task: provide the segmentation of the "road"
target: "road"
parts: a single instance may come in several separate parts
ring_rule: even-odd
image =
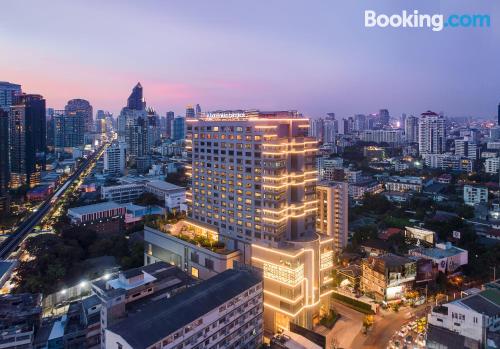
[[[400,330],[403,325],[410,321],[413,314],[421,312],[425,309],[426,305],[423,305],[416,308],[403,308],[398,312],[380,310],[379,314],[374,317],[375,321],[373,326],[369,333],[365,335],[361,331],[364,314],[356,311],[337,302],[333,301],[334,308],[338,311],[341,316],[327,337],[328,343],[331,343],[331,337],[335,338],[336,345],[340,348],[365,349],[373,349],[386,348],[391,338],[396,331]]]
[[[102,150],[106,145],[103,146],[81,164],[77,170],[67,179],[65,183],[61,186],[40,205],[37,211],[33,213],[24,221],[21,224],[16,231],[9,236],[0,246],[0,259],[6,259],[10,254],[13,251],[17,248],[26,236],[43,218],[50,210],[55,201],[61,196],[80,175],[87,168],[102,155]]]

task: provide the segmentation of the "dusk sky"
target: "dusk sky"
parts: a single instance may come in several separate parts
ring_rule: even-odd
[[[381,108],[388,108],[392,116],[398,116],[403,112],[414,114],[430,109],[452,116],[494,117],[500,98],[500,1],[482,0],[432,0],[270,1],[188,1],[32,1],[3,1],[0,16],[0,80],[22,84],[24,92],[43,94],[49,107],[63,108],[69,98],[86,98],[97,109],[111,110],[116,115],[125,104],[132,87],[139,81],[143,84],[147,103],[163,115],[168,109],[182,115],[186,105],[200,103],[203,110],[242,108],[273,109],[296,109],[311,117],[319,117],[333,111],[340,117],[375,112]],[[368,9],[390,14],[417,9],[422,13],[482,13],[491,15],[491,28],[449,28],[437,33],[427,29],[364,28],[364,11]]]

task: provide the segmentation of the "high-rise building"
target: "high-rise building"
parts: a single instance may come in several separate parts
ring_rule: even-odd
[[[53,108],[47,108],[46,113],[46,139],[47,147],[52,148],[54,147],[55,139],[55,127],[54,112],[55,112]]]
[[[354,117],[354,130],[357,131],[362,131],[368,128],[367,125],[366,115],[362,114],[356,114]]]
[[[73,116],[78,114],[83,116],[85,128],[84,129],[85,132],[93,132],[93,108],[87,100],[81,99],[73,99],[69,101],[65,107],[65,111],[67,115]]]
[[[54,120],[54,145],[57,151],[61,151],[65,148],[81,147],[84,146],[85,121],[84,114],[79,112],[67,112],[63,110],[59,111],[55,111],[53,116]]]
[[[345,182],[334,182],[324,181],[319,183],[316,188],[318,207],[316,222],[316,230],[320,233],[333,238],[333,246],[336,252],[341,252],[347,246],[348,232],[348,184]]]
[[[446,144],[446,135],[445,120],[444,116],[436,114],[436,112],[428,111],[421,114],[419,121],[419,152],[421,155],[426,154],[441,154],[445,152]]]
[[[419,140],[419,121],[418,117],[416,117],[412,115],[411,115],[407,117],[406,117],[404,126],[406,142],[409,143],[417,143]]]
[[[173,111],[170,111],[166,113],[166,134],[167,138],[172,138],[173,136],[173,131],[172,133],[173,127],[173,121],[175,117],[175,115]]]
[[[172,139],[175,140],[183,140],[185,137],[186,122],[186,118],[185,118],[181,116],[178,116],[173,119],[172,124]]]
[[[335,113],[328,113],[328,117],[324,120],[324,124],[323,131],[324,131],[323,138],[323,142],[326,143],[335,143],[336,139],[336,136],[338,132],[338,122],[335,118]]]
[[[9,115],[7,112],[0,108],[0,212],[4,212],[8,207],[8,192],[10,177],[10,165],[9,142]]]
[[[186,108],[186,110],[185,117],[188,118],[195,118],[196,116],[195,109],[190,105],[189,104]]]
[[[146,103],[143,97],[143,90],[142,86],[139,81],[133,89],[132,92],[128,98],[127,103],[127,108],[133,110],[144,110],[146,107]]]
[[[126,163],[126,156],[125,151],[126,145],[122,142],[115,142],[107,148],[104,154],[104,172],[109,174],[118,175],[123,174],[125,169]]]
[[[195,113],[196,117],[200,117],[201,115],[201,106],[198,104],[196,104],[195,109]]]
[[[264,325],[266,330],[274,332],[281,328],[289,329],[292,322],[311,330],[315,319],[329,310],[329,295],[332,291],[330,277],[333,260],[333,238],[316,232],[316,212],[317,208],[316,191],[317,172],[315,165],[317,141],[308,137],[309,121],[296,111],[261,112],[236,110],[205,113],[198,119],[193,118],[187,119],[187,141],[188,156],[192,162],[190,169],[191,183],[186,199],[188,203],[188,217],[200,226],[210,227],[216,231],[219,240],[225,243],[228,249],[240,249],[242,261],[263,270],[264,282]]]
[[[321,142],[323,142],[323,137],[324,131],[323,133],[324,125],[324,120],[321,118],[317,119],[310,119],[310,122],[308,136],[316,139]]]
[[[3,111],[9,112],[10,106],[14,104],[15,98],[17,95],[21,94],[21,85],[0,81],[0,109],[5,110]]]
[[[497,122],[500,127],[500,102],[498,105],[497,118]]]
[[[386,109],[380,109],[379,112],[378,117],[379,115],[379,121],[382,127],[385,126],[389,126],[390,122],[390,118],[389,111]]]
[[[23,94],[16,98],[15,104],[11,106],[9,117],[10,141],[11,173],[11,187],[16,188],[25,184],[33,186],[39,183],[40,179],[40,172],[45,168],[46,138],[46,119],[45,100],[41,95]]]

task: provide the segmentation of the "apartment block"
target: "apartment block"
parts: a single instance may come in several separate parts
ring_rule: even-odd
[[[256,348],[262,343],[263,333],[262,278],[257,273],[247,270],[239,270],[233,269],[224,272],[185,291],[167,299],[158,300],[120,322],[106,329],[105,334],[106,348],[116,349],[177,348],[234,348],[251,349]]]
[[[463,196],[464,202],[466,205],[472,206],[483,203],[487,203],[488,201],[488,190],[486,187],[482,187],[467,185],[465,185],[464,188]]]

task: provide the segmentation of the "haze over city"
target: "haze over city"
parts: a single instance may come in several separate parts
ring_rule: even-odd
[[[221,1],[215,2],[155,1],[127,2],[109,1],[105,3],[97,1],[8,2],[3,4],[0,25],[0,44],[5,54],[0,55],[1,80],[21,82],[25,91],[43,94],[49,107],[62,108],[68,100],[77,96],[90,100],[95,107],[118,114],[131,87],[139,80],[144,85],[146,102],[162,114],[170,109],[181,115],[186,105],[200,103],[204,110],[240,108],[281,109],[296,109],[311,117],[320,117],[331,111],[343,118],[359,113],[371,113],[387,107],[394,117],[404,113],[417,115],[430,108],[450,116],[494,117],[500,89],[499,44],[500,3],[491,1],[382,1],[308,2],[275,1],[266,3]],[[389,13],[416,8],[422,13],[486,13],[491,15],[491,28],[465,28],[440,32],[417,29],[368,29],[363,26],[363,11],[369,9]]]

